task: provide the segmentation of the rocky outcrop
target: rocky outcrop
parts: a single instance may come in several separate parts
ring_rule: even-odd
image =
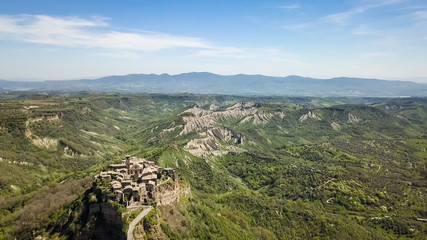
[[[140,223],[136,225],[132,235],[132,238],[129,237],[126,239],[131,240],[143,240],[147,239],[154,240],[159,240],[170,239],[163,231],[162,227],[160,225],[161,221],[157,211],[153,213],[148,213],[140,222]]]
[[[122,213],[113,202],[109,201],[108,192],[104,192],[96,186],[94,184],[93,187],[85,192],[80,204],[75,209],[71,209],[65,224],[60,225],[56,231],[61,232],[73,232],[73,236],[67,236],[67,238],[79,240],[88,239],[127,239],[124,230],[123,232],[124,225],[124,221]]]
[[[187,134],[193,132],[199,132],[199,138],[193,139],[186,144],[184,149],[196,156],[203,157],[211,155],[216,156],[220,156],[232,151],[238,151],[238,146],[244,143],[244,138],[242,135],[231,130],[217,125],[217,121],[225,119],[238,119],[240,124],[248,123],[250,122],[254,124],[265,124],[274,120],[284,119],[285,115],[283,112],[266,112],[258,107],[254,102],[239,102],[230,107],[229,107],[222,111],[217,111],[218,107],[214,105],[210,106],[209,110],[202,109],[197,105],[183,112],[181,115],[185,123],[181,132],[180,135]]]
[[[168,205],[174,203],[174,202],[179,200],[181,196],[186,195],[190,193],[190,189],[189,187],[185,188],[181,188],[180,185],[179,178],[174,181],[171,180],[157,186],[155,192],[154,191],[154,196],[157,206],[164,205]]]
[[[119,212],[118,212],[116,208],[109,203],[101,203],[100,206],[100,211],[104,220],[105,220],[106,225],[112,226],[118,229],[122,229],[123,223],[122,214]]]
[[[208,110],[212,111],[216,111],[219,107],[214,104],[211,104],[210,107],[210,109]]]
[[[336,122],[332,122],[331,125],[332,128],[337,131],[341,130],[341,126],[337,123]]]
[[[185,111],[181,114],[186,124],[180,134],[182,135],[187,133],[201,131],[205,129],[214,127],[216,121],[221,119],[228,118],[244,118],[239,122],[243,123],[246,122],[251,121],[255,124],[264,124],[269,122],[274,119],[281,119],[285,117],[284,112],[266,113],[262,111],[255,103],[251,102],[239,102],[223,111],[216,111],[217,107],[211,105],[210,110],[206,110],[201,108],[197,105]]]
[[[32,141],[33,144],[39,146],[39,147],[50,148],[55,148],[58,144],[58,140],[53,138],[45,137],[41,138],[34,134],[31,130],[29,126],[30,123],[41,121],[49,121],[60,120],[60,116],[61,115],[58,114],[54,115],[50,115],[38,117],[30,118],[25,122],[26,129],[25,130],[25,136]]]
[[[220,156],[225,154],[230,151],[236,151],[236,145],[244,144],[244,137],[240,134],[234,132],[226,128],[222,127],[215,127],[199,134],[201,138],[193,139],[187,143],[184,147],[185,150],[196,156],[203,157],[210,155],[216,156]]]
[[[386,110],[394,110],[399,109],[399,110],[403,109],[403,106],[391,105],[386,104],[384,107]]]
[[[309,112],[300,116],[299,121],[302,122],[303,122],[309,119],[317,120],[321,120],[321,118],[315,115],[315,113],[310,110]]]
[[[241,121],[241,123],[251,121],[255,124],[265,124],[272,121],[273,120],[278,118],[282,119],[286,116],[285,115],[283,112],[271,113],[264,113],[258,112],[254,114],[252,115],[254,116],[248,116]]]
[[[359,118],[355,116],[350,113],[348,113],[348,121],[351,123],[357,123],[361,121],[362,119]]]
[[[38,136],[33,135],[32,141],[35,145],[46,148],[56,148],[56,147],[58,144],[58,140],[53,138],[46,137],[42,138],[36,137]]]
[[[26,121],[29,123],[36,122],[46,120],[44,121],[60,120],[60,115],[58,114],[54,114],[56,115],[49,115],[37,117],[31,118],[30,118]]]
[[[163,129],[162,132],[162,134],[174,132],[175,130],[183,127],[182,125],[178,125],[167,129]]]
[[[64,155],[67,156],[71,156],[80,155],[81,157],[81,153],[80,153],[72,147],[68,145],[63,141],[61,141],[63,140],[59,141],[59,144],[63,147]]]
[[[239,134],[233,132],[226,128],[222,127],[216,127],[207,131],[207,135],[210,136],[214,137],[222,141],[226,142],[233,141],[233,143],[238,144],[243,144],[243,137]]]

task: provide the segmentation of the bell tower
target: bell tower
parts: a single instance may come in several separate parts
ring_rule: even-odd
[[[126,155],[125,159],[126,157],[126,164],[127,174],[130,174],[130,155]]]

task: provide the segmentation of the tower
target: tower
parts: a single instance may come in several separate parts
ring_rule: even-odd
[[[126,164],[127,174],[130,174],[130,156],[128,155],[126,155]]]

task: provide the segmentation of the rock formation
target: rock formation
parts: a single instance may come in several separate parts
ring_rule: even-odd
[[[336,122],[332,122],[331,125],[332,128],[337,131],[341,130],[341,126],[337,123]]]
[[[255,103],[251,102],[239,102],[230,107],[223,111],[210,110],[206,110],[201,108],[197,105],[185,111],[181,114],[186,124],[180,134],[182,135],[187,133],[200,131],[205,129],[214,127],[217,120],[228,118],[242,118],[241,123],[251,121],[255,124],[264,124],[269,122],[274,118],[281,119],[285,117],[284,112],[266,113],[258,107]],[[210,109],[216,109],[212,107],[211,105]]]
[[[315,113],[310,110],[308,113],[302,115],[299,119],[300,122],[303,122],[309,119],[317,120],[321,120],[321,118],[315,115]]]
[[[185,123],[180,135],[189,134],[187,133],[195,132],[199,133],[199,138],[192,139],[185,145],[184,149],[196,156],[203,157],[211,155],[216,156],[220,156],[225,154],[230,151],[238,151],[238,145],[244,144],[244,137],[240,134],[233,131],[225,127],[217,125],[217,121],[225,119],[238,119],[240,124],[251,122],[254,124],[265,124],[273,120],[282,119],[286,116],[283,112],[265,112],[252,102],[240,102],[222,111],[217,111],[218,107],[214,105],[210,105],[210,110],[206,110],[201,108],[197,105],[183,112],[181,115]]]
[[[348,121],[351,123],[357,123],[361,121],[362,119],[359,118],[355,116],[350,113],[348,113]]]
[[[174,202],[179,200],[181,196],[187,195],[190,194],[190,189],[189,187],[183,188],[180,186],[179,179],[178,179],[174,181],[168,181],[164,183],[159,184],[156,189],[154,194],[154,198],[156,202],[157,206],[164,205],[168,205],[174,203]]]

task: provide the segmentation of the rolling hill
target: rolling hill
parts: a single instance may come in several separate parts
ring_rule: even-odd
[[[0,103],[0,166],[0,239],[31,239],[36,237],[76,239],[83,232],[96,236],[93,223],[102,226],[103,217],[90,214],[90,201],[97,201],[90,192],[91,177],[112,162],[118,162],[126,153],[155,161],[160,167],[174,167],[181,178],[181,183],[191,189],[191,194],[172,205],[157,207],[150,217],[139,226],[140,235],[149,238],[160,236],[176,239],[237,239],[308,239],[315,238],[348,239],[391,239],[406,238],[423,239],[427,234],[426,224],[418,219],[427,219],[426,182],[426,156],[427,103],[425,98],[378,99],[286,97],[240,97],[220,95],[174,94],[82,94],[62,96],[39,95],[32,93],[6,93]]]

